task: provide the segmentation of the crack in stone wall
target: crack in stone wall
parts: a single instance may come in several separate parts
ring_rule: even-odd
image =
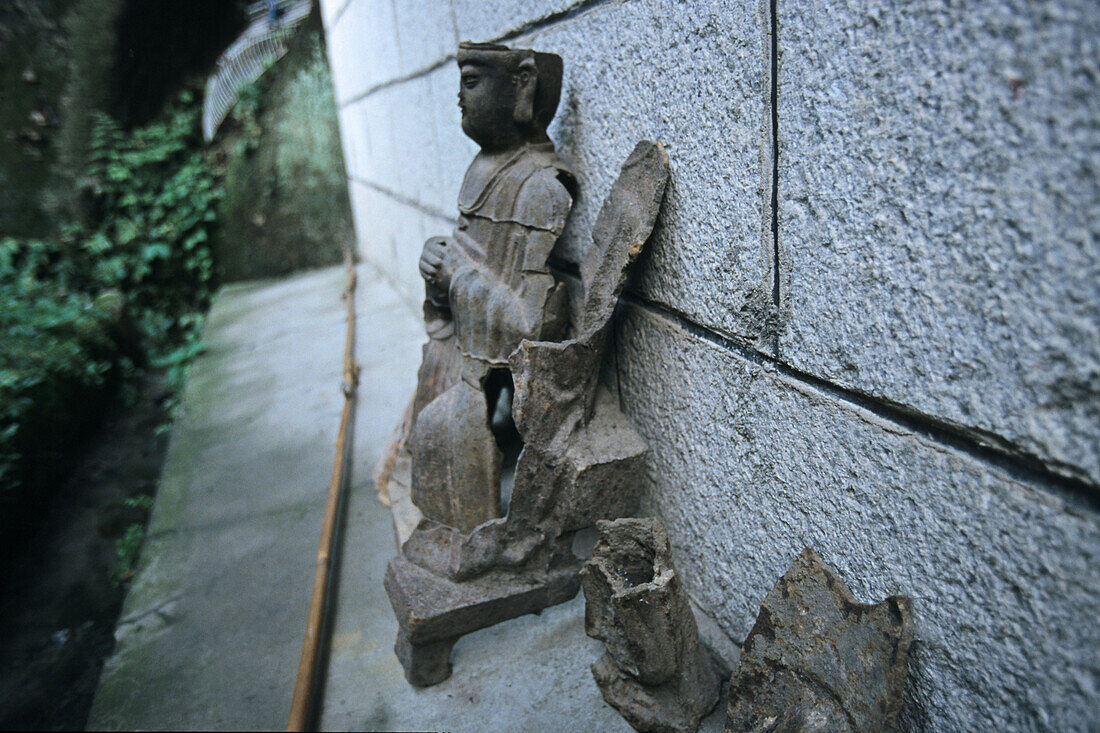
[[[770,87],[771,157],[770,206],[773,262],[772,263],[773,274],[772,297],[775,309],[779,312],[782,302],[780,280],[780,253],[779,238],[780,230],[779,207],[779,158],[780,152],[779,121],[779,82],[778,77],[779,55],[779,25],[777,9],[778,0],[770,0],[769,6],[770,36],[769,42],[770,58]],[[774,350],[778,356],[778,342]]]
[[[785,378],[826,395],[831,399],[871,413],[878,418],[930,441],[965,454],[990,466],[1005,471],[1017,480],[1051,492],[1070,505],[1096,512],[1100,511],[1100,487],[1051,467],[1040,458],[1021,449],[993,434],[986,434],[917,411],[902,404],[892,403],[861,392],[845,388],[790,366],[781,360],[737,341],[695,322],[685,315],[658,303],[648,302],[632,293],[625,293],[623,299],[633,305],[674,323],[690,333],[756,364],[773,369]]]

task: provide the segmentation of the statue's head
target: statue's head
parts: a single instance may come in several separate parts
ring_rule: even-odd
[[[463,132],[486,150],[506,149],[525,142],[541,142],[546,140],[546,130],[554,115],[560,97],[563,65],[560,56],[523,49],[512,49],[501,45],[464,42],[460,45],[457,59],[461,74],[459,97]]]

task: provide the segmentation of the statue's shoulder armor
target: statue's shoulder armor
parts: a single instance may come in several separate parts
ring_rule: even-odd
[[[572,196],[560,177],[562,172],[555,168],[547,167],[535,171],[523,182],[518,193],[512,215],[512,220],[527,227],[545,230],[557,235],[562,233],[573,203]]]
[[[477,196],[460,196],[459,209],[463,215],[480,217],[497,222],[507,222],[554,232],[560,234],[572,205],[572,191],[575,187],[575,179],[569,168],[554,151],[551,145],[528,146],[492,176]]]

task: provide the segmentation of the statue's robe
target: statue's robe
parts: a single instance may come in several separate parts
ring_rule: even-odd
[[[568,300],[564,285],[555,279],[546,263],[572,208],[572,174],[554,151],[552,143],[525,145],[492,169],[473,163],[467,173],[458,198],[459,218],[453,237],[444,250],[445,267],[452,272],[447,292],[429,284],[425,312],[429,333],[433,337],[421,368],[410,443],[413,454],[412,499],[426,517],[468,532],[480,523],[500,516],[500,470],[502,457],[488,426],[492,405],[488,405],[483,385],[491,369],[507,369],[508,357],[523,340],[554,340],[562,337],[568,326]]]

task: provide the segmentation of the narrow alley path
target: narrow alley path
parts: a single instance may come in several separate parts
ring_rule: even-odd
[[[207,351],[194,362],[175,424],[142,559],[116,629],[117,649],[105,666],[88,723],[89,729],[245,728],[282,729],[289,709],[311,586],[315,552],[343,396],[340,391],[344,312],[340,296],[346,275],[339,266],[275,281],[230,286],[218,294],[204,331]]]

